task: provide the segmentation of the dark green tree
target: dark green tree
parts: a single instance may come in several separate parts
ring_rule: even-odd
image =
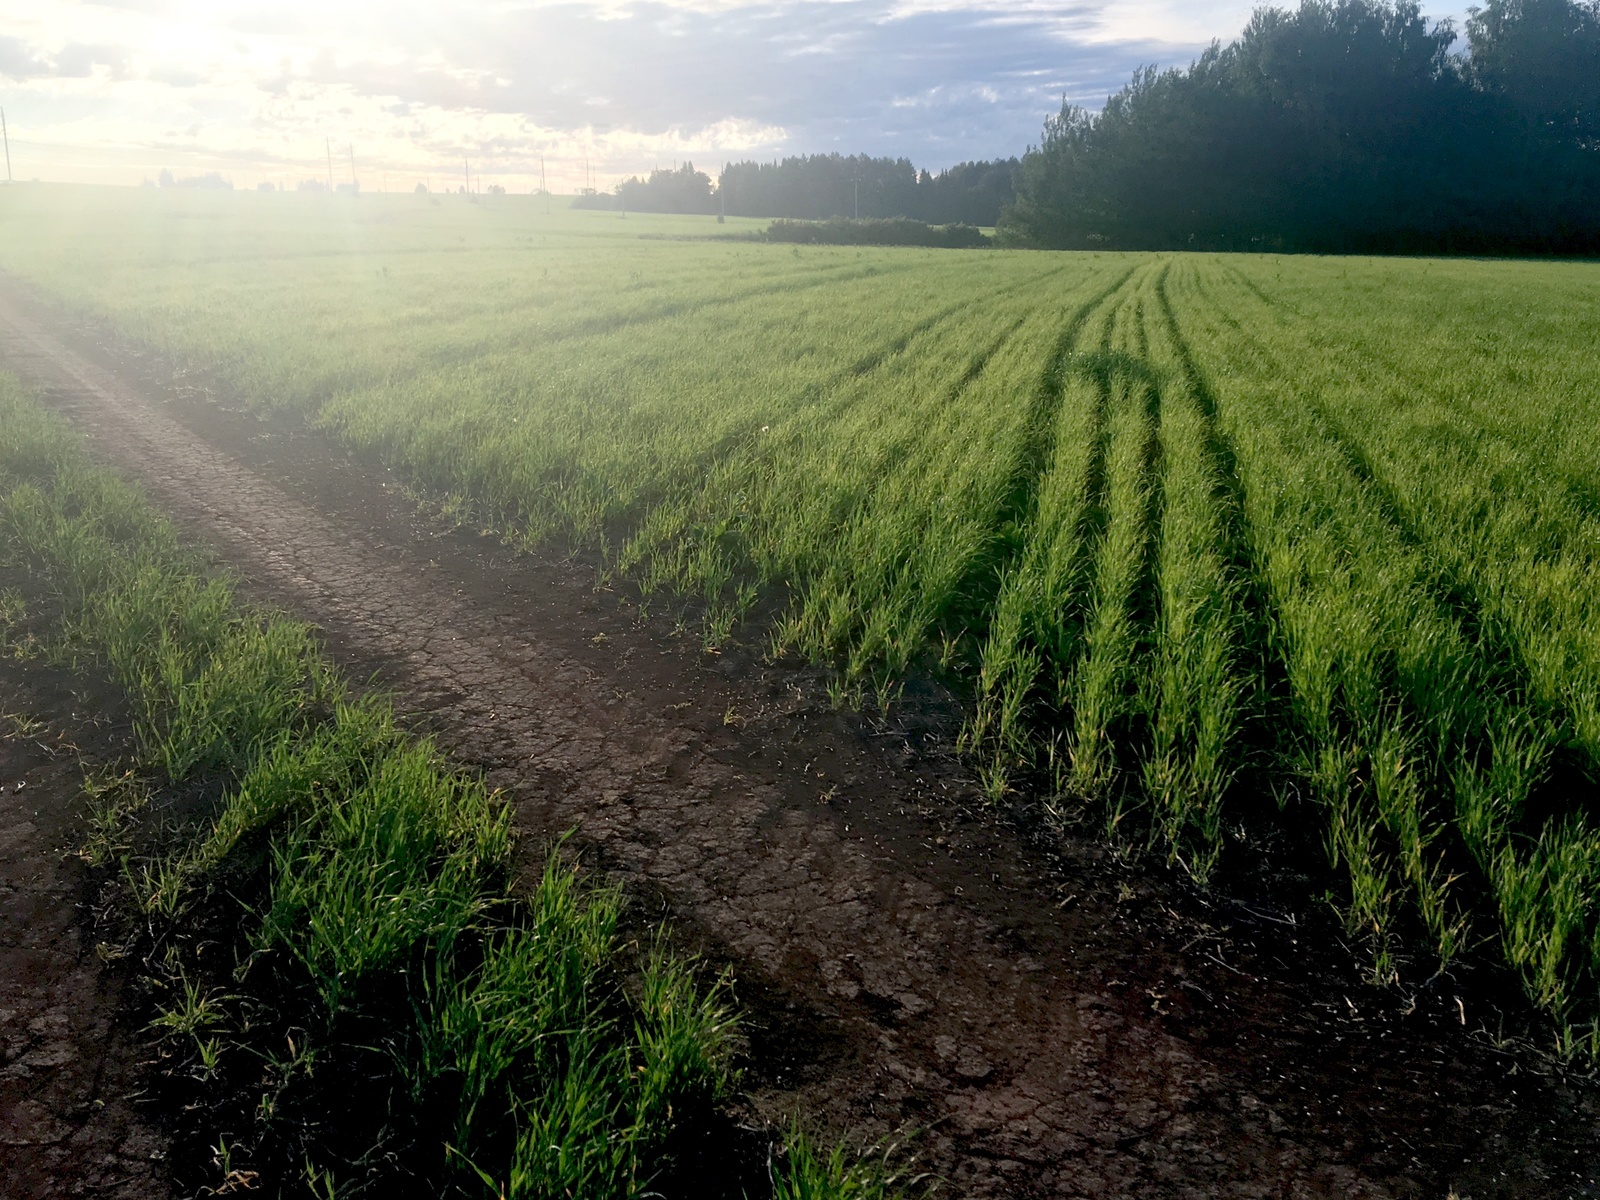
[[[1453,27],[1425,19],[1416,3],[1375,0],[1307,0],[1295,11],[1261,8],[1231,46],[1213,45],[1185,70],[1142,70],[1095,115],[1070,105],[1047,120],[1042,141],[1025,156],[1018,175],[1018,197],[1000,226],[1006,239],[1030,245],[1339,250],[1583,250],[1600,244],[1600,162],[1591,123],[1600,64],[1594,5],[1562,0],[1524,0],[1472,15],[1470,60],[1452,57]]]
[[[1585,150],[1600,149],[1600,0],[1585,5],[1565,0],[1493,0],[1485,7],[1472,9],[1466,24],[1470,53],[1469,72],[1480,88],[1503,99],[1541,135],[1575,142]]]

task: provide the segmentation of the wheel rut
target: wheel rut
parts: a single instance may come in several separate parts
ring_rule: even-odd
[[[52,312],[15,281],[0,275],[0,362],[26,379],[253,591],[318,624],[346,668],[374,676],[455,756],[507,792],[531,851],[570,828],[578,847],[666,912],[716,960],[731,964],[751,1014],[749,1083],[757,1109],[772,1119],[797,1111],[834,1132],[920,1128],[921,1160],[961,1196],[1425,1196],[1467,1180],[1473,1195],[1563,1195],[1596,1161],[1593,1122],[1574,1133],[1570,1092],[1508,1106],[1497,1062],[1424,1011],[1403,1022],[1386,999],[1361,991],[1339,1004],[1335,967],[1307,968],[1276,923],[1227,922],[1167,886],[1116,867],[1089,840],[1040,849],[1019,829],[968,809],[969,786],[946,750],[960,715],[929,686],[908,688],[909,706],[895,722],[874,724],[828,710],[810,673],[704,651],[641,620],[574,561],[520,557],[420,525],[396,484],[334,452],[320,437],[276,429],[174,392],[171,371]],[[1514,1193],[1491,1185],[1506,1168],[1520,1172]]]

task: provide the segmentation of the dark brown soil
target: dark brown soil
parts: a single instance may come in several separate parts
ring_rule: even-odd
[[[514,557],[491,540],[429,526],[384,471],[354,464],[314,435],[231,412],[160,365],[48,311],[11,280],[0,278],[0,361],[32,382],[254,592],[322,625],[334,656],[360,677],[376,673],[451,751],[510,794],[531,847],[563,830],[734,971],[750,1014],[750,1083],[758,1109],[773,1119],[795,1111],[834,1131],[921,1128],[921,1157],[958,1196],[1564,1197],[1591,1193],[1600,1174],[1600,1103],[1578,1084],[1535,1073],[1531,1057],[1496,1050],[1481,1027],[1487,1015],[1443,981],[1416,997],[1367,989],[1320,917],[1241,905],[1208,906],[1154,868],[1123,867],[1091,838],[1042,841],[1025,823],[984,811],[948,745],[959,714],[951,700],[925,684],[886,722],[833,713],[811,671],[770,665],[734,648],[715,656],[617,593],[595,590],[595,571],[580,559]]]
[[[100,758],[117,753],[114,729],[96,721],[101,705],[59,676],[0,659],[0,813],[0,1196],[10,1200],[50,1200],[71,1195],[149,1200],[172,1195],[166,1176],[167,1139],[138,1102],[142,1075],[140,1038],[124,1021],[124,993],[130,978],[125,962],[104,960],[96,948],[87,871],[71,852],[82,841],[84,809],[84,753]],[[68,729],[94,743],[83,751],[67,737]]]

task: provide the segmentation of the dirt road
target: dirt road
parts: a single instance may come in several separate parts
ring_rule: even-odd
[[[334,654],[357,674],[376,673],[455,755],[509,793],[531,847],[562,830],[734,967],[751,1014],[753,1093],[769,1116],[800,1110],[838,1130],[922,1127],[923,1158],[961,1196],[1472,1196],[1582,1195],[1600,1168],[1595,1103],[1470,1040],[1445,1001],[1402,1015],[1401,997],[1366,990],[1278,915],[1223,921],[1159,878],[1121,870],[1088,840],[1047,852],[999,819],[971,815],[969,786],[947,751],[953,708],[931,691],[883,728],[829,711],[810,672],[767,666],[737,651],[715,656],[607,591],[581,562],[512,557],[491,541],[428,528],[382,471],[353,464],[315,437],[228,412],[129,347],[106,345],[0,276],[0,363],[26,378],[254,591],[323,626]]]

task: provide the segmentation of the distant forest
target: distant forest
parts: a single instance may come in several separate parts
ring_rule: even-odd
[[[1143,69],[1097,113],[1069,103],[1046,121],[1041,143],[1019,159],[966,163],[934,176],[905,159],[831,154],[728,164],[716,182],[690,164],[620,184],[614,193],[579,198],[579,206],[814,220],[853,216],[998,226],[1003,243],[1052,248],[1167,248],[1390,252],[1521,252],[1600,253],[1600,0],[1494,0],[1470,11],[1462,47],[1452,23],[1429,21],[1415,3],[1386,0],[1305,0],[1296,11],[1262,7],[1232,45],[1214,44],[1186,69]]]
[[[1450,54],[1454,30],[1423,18],[1417,4],[1308,0],[1296,11],[1258,9],[1240,39],[1225,48],[1215,43],[1188,70],[1143,70],[1096,115],[1069,104],[1046,122],[1042,144],[1023,157],[1016,197],[1000,223],[1004,241],[1046,247],[1191,248],[1401,252],[1600,252],[1600,0],[1492,0],[1468,17],[1465,53]]]
[[[672,170],[656,169],[646,178],[629,178],[612,192],[578,197],[573,206],[651,212],[692,213],[769,218],[820,220],[836,217],[887,218],[903,217],[935,224],[995,225],[1004,207],[1013,201],[1013,179],[1020,166],[1019,159],[964,163],[937,174],[917,170],[908,159],[832,154],[784,158],[770,163],[747,161],[725,165],[714,188],[710,176],[688,162]]]

